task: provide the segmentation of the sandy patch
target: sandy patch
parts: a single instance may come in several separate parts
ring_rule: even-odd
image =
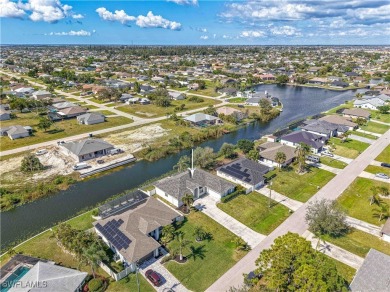
[[[156,114],[149,113],[145,112],[137,111],[136,114],[145,116],[150,117],[152,117],[156,115]]]
[[[152,125],[148,125],[135,130],[126,131],[116,134],[109,135],[105,140],[110,143],[121,149],[129,153],[133,153],[142,149],[146,147],[146,144],[152,142],[158,138],[167,135],[170,130],[167,130],[161,127],[161,124],[154,124]]]

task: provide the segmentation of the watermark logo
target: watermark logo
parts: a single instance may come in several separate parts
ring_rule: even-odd
[[[47,288],[48,286],[47,281],[6,281],[2,283],[1,284],[1,288],[26,288],[33,289],[33,288],[37,289]]]

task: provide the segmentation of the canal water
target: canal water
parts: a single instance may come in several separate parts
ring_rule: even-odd
[[[182,155],[189,154],[189,150],[185,150],[154,162],[141,161],[122,169],[100,177],[77,183],[65,191],[61,191],[56,194],[16,208],[10,211],[4,212],[0,215],[1,233],[1,250],[13,242],[35,234],[59,222],[69,218],[85,208],[91,207],[119,193],[136,187],[148,180],[158,177],[172,169]],[[344,92],[302,87],[270,85],[257,85],[256,92],[267,92],[273,96],[278,97],[283,104],[283,112],[276,118],[267,124],[253,123],[236,131],[213,140],[209,140],[201,144],[202,147],[208,146],[218,150],[224,142],[235,144],[240,139],[256,139],[265,134],[269,134],[286,126],[293,121],[321,113],[353,98],[356,92],[352,91],[344,91]]]

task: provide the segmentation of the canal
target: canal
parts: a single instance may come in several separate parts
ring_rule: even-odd
[[[1,231],[1,250],[13,242],[35,234],[59,222],[69,218],[82,210],[95,205],[119,193],[136,187],[146,181],[157,177],[171,170],[181,156],[189,153],[190,150],[185,150],[154,162],[140,161],[130,166],[103,176],[78,183],[65,190],[53,195],[2,213],[0,217]],[[208,146],[218,150],[224,142],[235,144],[240,139],[258,139],[261,135],[272,133],[295,120],[318,114],[353,98],[356,92],[350,91],[343,92],[303,87],[268,85],[258,85],[255,91],[262,92],[266,91],[273,96],[278,97],[284,106],[283,111],[279,116],[267,124],[253,123],[236,131],[213,140],[202,143],[202,147]]]

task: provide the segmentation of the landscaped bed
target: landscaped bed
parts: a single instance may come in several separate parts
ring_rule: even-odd
[[[334,153],[341,156],[354,159],[355,158],[361,154],[365,149],[369,147],[369,144],[361,142],[356,140],[348,139],[347,141],[343,142],[344,141],[338,138],[331,138],[328,142],[329,145],[333,145],[337,148],[332,152]]]
[[[372,187],[384,187],[388,188],[388,183],[385,183],[365,178],[356,178],[352,184],[348,187],[338,199],[338,201],[345,210],[349,216],[359,219],[378,226],[384,224],[384,220],[380,221],[374,215],[376,212],[373,210],[379,208],[374,205],[370,205],[370,198],[373,194]],[[390,196],[389,199],[381,198],[384,203],[390,204]]]
[[[219,203],[218,206],[221,210],[233,217],[242,223],[256,231],[262,234],[268,235],[289,216],[289,209],[286,207],[272,200],[271,201],[271,206],[269,209],[269,199],[265,196],[256,192],[251,192],[251,193],[238,196],[226,203]]]
[[[233,240],[237,237],[225,228],[202,213],[193,211],[186,217],[187,219],[177,231],[184,232],[184,238],[191,241],[187,248],[183,251],[183,255],[187,257],[188,261],[184,264],[180,264],[173,261],[168,261],[165,265],[170,272],[186,287],[193,291],[204,291],[240,259],[247,253],[243,251],[236,251]],[[211,234],[211,240],[206,239],[198,243],[193,234],[196,226],[200,226],[207,232]],[[177,248],[177,243],[174,240],[167,245],[171,249]],[[189,251],[192,246],[193,252]]]
[[[277,170],[268,173],[265,177],[271,177],[274,175],[276,176],[272,178],[272,189],[281,194],[298,201],[305,202],[312,196],[322,187],[333,178],[335,174],[324,170],[312,167],[306,173],[302,174],[298,174],[296,171],[296,166],[285,169],[281,171]]]

